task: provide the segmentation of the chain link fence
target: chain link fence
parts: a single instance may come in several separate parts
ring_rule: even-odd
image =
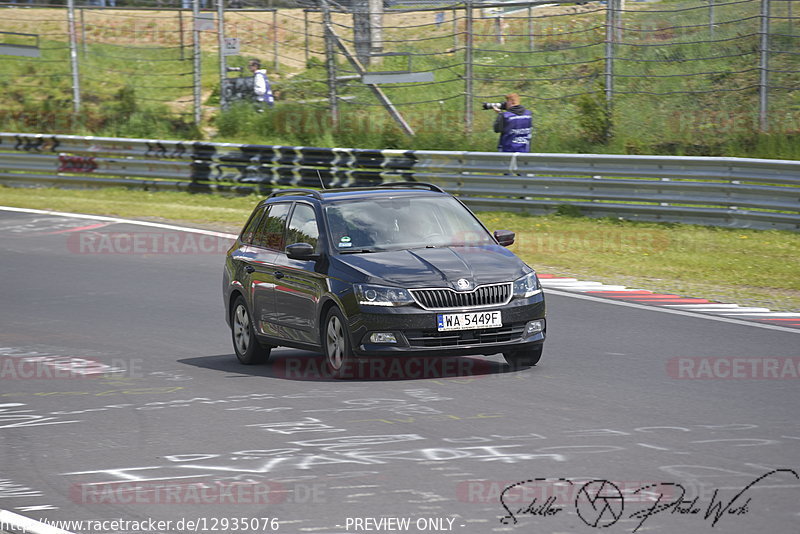
[[[507,92],[519,92],[525,104],[535,109],[539,131],[577,130],[596,143],[623,129],[631,137],[689,130],[697,137],[750,130],[800,132],[800,0],[664,0],[656,2],[623,0],[555,4],[538,1],[491,3],[408,0],[284,0],[277,2],[232,1],[221,6],[212,0],[200,0],[195,14],[191,0],[94,0],[93,4],[60,5],[32,3],[0,4],[8,15],[0,20],[0,53],[5,66],[0,78],[7,109],[22,109],[31,101],[41,104],[39,111],[58,113],[71,105],[79,114],[87,105],[136,106],[125,95],[132,87],[138,100],[159,104],[175,115],[196,123],[226,103],[226,94],[219,95],[221,78],[249,76],[247,69],[229,74],[228,67],[244,68],[247,58],[260,58],[276,86],[278,101],[298,103],[334,125],[340,114],[369,109],[364,120],[371,123],[381,116],[409,133],[430,126],[473,129],[481,102],[498,102]],[[220,53],[225,37],[239,52],[228,56]],[[376,84],[365,84],[364,74],[375,75]]]

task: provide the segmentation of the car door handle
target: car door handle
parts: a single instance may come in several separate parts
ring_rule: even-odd
[[[283,273],[279,271],[276,271],[273,273],[276,279],[281,279],[285,276],[284,273]]]
[[[248,265],[245,268],[245,272],[249,273],[253,273],[255,270],[254,266]]]

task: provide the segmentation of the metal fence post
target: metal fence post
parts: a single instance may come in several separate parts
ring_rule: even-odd
[[[279,71],[279,52],[278,48],[279,46],[278,42],[277,9],[273,10],[273,28],[274,50],[274,71],[277,72]]]
[[[499,45],[504,43],[504,39],[502,25],[502,18],[499,14],[495,16],[495,21],[496,41]]]
[[[84,10],[83,8],[79,8],[80,14],[81,37],[82,51],[84,59],[86,58],[87,54],[86,33],[85,33]]]
[[[179,7],[178,12],[179,35],[180,57],[181,60],[185,60],[185,56],[184,29],[182,11]]]
[[[613,101],[613,85],[614,55],[614,38],[615,18],[614,13],[615,11],[614,4],[616,0],[608,0],[607,4],[606,21],[606,35],[605,58],[605,82],[606,108],[607,114],[611,113]]]
[[[308,65],[309,57],[309,17],[308,10],[304,10],[304,24],[305,46],[305,57],[306,65]]]
[[[353,25],[352,23],[353,39],[352,45],[356,56],[361,63],[365,68],[369,68],[372,51],[371,26],[371,21],[368,2],[355,2],[351,8]]]
[[[198,28],[199,10],[199,4],[200,0],[192,0],[193,23],[192,27],[193,41],[193,94],[194,120],[195,124],[199,126],[202,120],[201,99],[201,62],[200,39],[200,33]]]
[[[224,11],[224,1],[217,1],[217,14],[219,57],[219,66],[220,80],[219,84],[220,106],[220,110],[224,110],[227,109],[227,104],[225,92],[225,81],[227,77],[226,58],[224,50],[225,46]]]
[[[760,49],[759,70],[760,74],[759,87],[759,124],[760,130],[765,132],[769,129],[768,118],[768,104],[769,80],[768,76],[769,58],[769,36],[770,26],[769,22],[770,10],[770,4],[769,0],[761,0],[760,26]]]
[[[714,24],[715,18],[714,7],[714,0],[709,0],[709,37],[712,38],[714,37]]]
[[[336,80],[336,63],[334,43],[330,28],[331,24],[331,19],[330,8],[327,0],[321,0],[323,11],[323,27],[325,44],[326,60],[326,66],[328,82],[329,101],[332,125],[334,130],[338,129],[339,122],[338,103]]]
[[[70,57],[72,74],[73,88],[73,109],[76,114],[80,113],[81,103],[79,67],[77,48],[77,40],[75,24],[75,7],[74,0],[68,0],[68,22]]]
[[[472,134],[473,124],[473,110],[472,108],[473,92],[473,7],[472,0],[466,0],[465,5],[465,34],[464,38],[465,46],[465,129],[468,134]]]
[[[384,23],[384,7],[383,0],[368,0],[369,16],[370,44],[370,54],[378,54],[383,52],[384,48],[384,33],[383,29]]]
[[[452,11],[453,15],[453,33],[454,39],[453,48],[454,52],[457,50],[459,41],[458,40],[458,24],[457,11],[455,7]]]
[[[533,10],[533,6],[529,5],[527,10],[528,12],[528,23],[529,45],[529,50],[532,51],[534,50],[534,33]]]

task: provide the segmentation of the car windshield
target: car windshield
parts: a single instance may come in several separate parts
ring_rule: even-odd
[[[327,206],[325,210],[332,246],[341,253],[353,253],[428,247],[467,246],[477,246],[493,244],[494,240],[469,211],[454,198],[446,196],[415,197],[400,196],[391,198],[343,200]]]

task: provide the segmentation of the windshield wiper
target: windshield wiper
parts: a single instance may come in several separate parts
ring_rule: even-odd
[[[346,254],[367,253],[371,253],[379,251],[377,249],[361,248],[360,249],[356,249],[340,250],[339,253],[342,254]]]
[[[415,244],[415,245],[407,247],[407,250],[414,250],[424,248],[428,249],[443,248],[449,247],[451,245],[433,244]]]

